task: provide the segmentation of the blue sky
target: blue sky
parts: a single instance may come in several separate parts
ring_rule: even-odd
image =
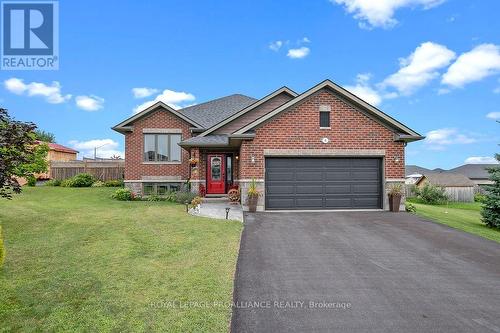
[[[500,126],[494,119],[500,119],[500,2],[493,0],[472,1],[458,0],[380,0],[368,5],[362,0],[252,1],[65,1],[60,1],[60,65],[57,71],[0,71],[0,102],[16,119],[33,121],[42,129],[55,133],[58,143],[78,148],[84,155],[90,155],[93,146],[108,143],[99,153],[103,158],[115,153],[123,155],[123,136],[111,130],[111,126],[132,115],[137,107],[158,98],[176,106],[184,106],[235,93],[261,97],[284,85],[301,92],[327,78],[350,89],[418,132],[429,137],[425,141],[409,144],[407,150],[407,164],[447,168],[457,166],[467,161],[487,161],[498,149]]]

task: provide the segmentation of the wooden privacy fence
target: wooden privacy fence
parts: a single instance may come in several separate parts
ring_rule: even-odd
[[[452,187],[442,187],[447,195],[449,201],[454,202],[474,202],[474,195],[477,187],[470,186],[458,187]],[[415,185],[411,184],[405,184],[405,197],[416,197]]]
[[[103,161],[92,161],[86,160],[84,161],[69,161],[65,162],[61,161],[51,161],[49,169],[50,178],[53,179],[63,180],[74,176],[80,173],[88,173],[92,175],[97,179],[102,181],[113,180],[120,180],[124,178],[124,160],[110,161],[109,160]]]

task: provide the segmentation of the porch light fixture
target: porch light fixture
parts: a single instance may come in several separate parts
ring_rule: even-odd
[[[400,161],[400,157],[397,153],[394,157],[394,162],[399,163]]]
[[[251,163],[254,164],[255,164],[255,156],[252,155],[251,158]]]
[[[239,160],[239,155],[236,155],[235,158],[237,160]]]

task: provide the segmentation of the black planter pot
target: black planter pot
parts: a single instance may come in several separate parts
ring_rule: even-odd
[[[401,201],[402,196],[400,195],[389,195],[389,207],[391,212],[399,212]]]
[[[258,204],[258,196],[249,196],[248,198],[248,202],[249,212],[256,212],[257,202]]]

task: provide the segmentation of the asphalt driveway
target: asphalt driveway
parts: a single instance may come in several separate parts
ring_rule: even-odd
[[[247,215],[241,245],[236,276],[233,315],[231,326],[232,332],[321,332],[325,331],[362,332],[500,332],[500,244],[428,221],[406,213],[368,212],[319,213],[259,213]]]

